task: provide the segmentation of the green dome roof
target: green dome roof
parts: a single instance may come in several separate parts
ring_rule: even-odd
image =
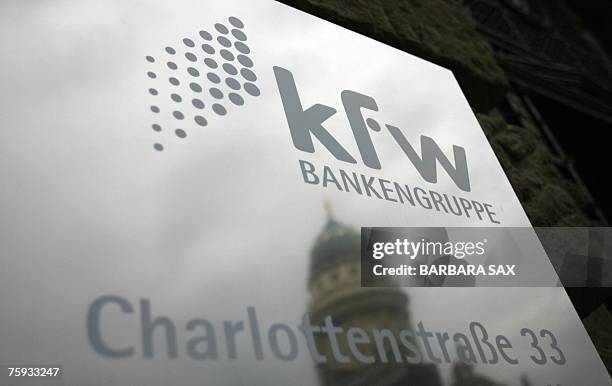
[[[311,262],[309,283],[313,281],[318,275],[332,266],[345,261],[352,261],[360,259],[361,240],[360,232],[353,228],[348,227],[338,222],[330,216],[325,226],[317,238],[311,251]]]

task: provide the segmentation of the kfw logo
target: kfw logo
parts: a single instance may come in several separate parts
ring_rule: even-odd
[[[345,149],[323,125],[325,121],[338,111],[333,107],[317,103],[304,110],[293,75],[289,70],[275,66],[273,68],[294,146],[302,152],[315,153],[313,136],[338,160],[353,164],[359,161]],[[424,135],[420,137],[421,155],[418,154],[399,128],[386,123],[385,127],[424,180],[431,183],[437,183],[437,165],[438,161],[459,189],[467,192],[471,191],[465,150],[462,146],[453,145],[454,164],[450,161],[432,138]],[[369,129],[377,133],[383,132],[380,126],[373,118],[364,119],[363,110],[378,111],[377,103],[372,97],[350,90],[343,90],[340,95],[348,121],[358,148],[361,161],[368,167],[374,169],[381,169],[382,167],[371,137]]]

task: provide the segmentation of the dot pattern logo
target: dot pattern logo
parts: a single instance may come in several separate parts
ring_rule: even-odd
[[[164,146],[159,138],[164,130],[172,130],[174,135],[181,139],[187,138],[190,131],[206,127],[211,116],[225,116],[230,108],[244,106],[246,98],[255,97],[260,95],[253,61],[249,55],[251,51],[247,43],[247,36],[244,30],[244,23],[236,17],[231,16],[226,24],[217,23],[211,31],[202,30],[195,36],[182,38],[177,44],[167,46],[156,56],[149,55],[145,58],[148,66],[146,74],[151,83],[148,93],[151,100],[149,108],[154,117],[151,127],[158,137],[152,146],[156,151],[164,151]]]

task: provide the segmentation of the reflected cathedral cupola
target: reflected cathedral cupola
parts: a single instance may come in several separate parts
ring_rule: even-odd
[[[308,312],[313,323],[321,325],[327,316],[332,317],[334,324],[346,330],[352,327],[362,328],[370,335],[374,329],[388,329],[397,334],[403,329],[411,326],[408,308],[408,295],[400,288],[387,287],[373,288],[362,288],[360,258],[361,238],[359,230],[345,225],[336,219],[332,213],[330,203],[326,202],[325,207],[327,215],[326,222],[316,239],[311,250],[308,288],[311,295]],[[366,365],[352,357],[348,344],[344,338],[339,339],[340,350],[352,359],[347,363],[340,363],[334,360],[328,340],[321,336],[316,342],[318,351],[327,358],[327,362],[316,366],[321,385],[393,385],[436,386],[441,385],[437,369],[432,365],[415,365],[379,362],[378,357],[374,364]],[[376,357],[377,350],[372,340],[371,344],[361,345],[363,354]]]

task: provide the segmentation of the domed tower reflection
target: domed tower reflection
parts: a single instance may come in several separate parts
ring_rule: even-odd
[[[345,331],[354,327],[363,329],[369,336],[368,342],[359,345],[359,350],[363,355],[374,358],[373,364],[366,364],[354,357],[344,334],[338,335],[338,346],[341,352],[351,359],[342,363],[334,358],[330,341],[323,336],[316,337],[316,345],[320,354],[326,357],[326,362],[316,365],[321,384],[326,386],[345,385],[394,385],[437,386],[441,384],[436,366],[428,364],[409,364],[409,360],[397,364],[390,342],[386,341],[379,348],[372,334],[376,330],[390,330],[397,338],[401,330],[411,327],[407,294],[399,288],[388,287],[372,288],[362,288],[360,284],[361,271],[360,260],[360,234],[358,230],[345,226],[333,217],[327,204],[327,222],[317,238],[312,249],[308,286],[311,297],[308,312],[313,324],[322,325],[326,317],[330,316],[335,326],[341,327]],[[412,353],[399,344],[402,357],[410,357]],[[381,351],[387,353],[385,361],[380,355]]]

